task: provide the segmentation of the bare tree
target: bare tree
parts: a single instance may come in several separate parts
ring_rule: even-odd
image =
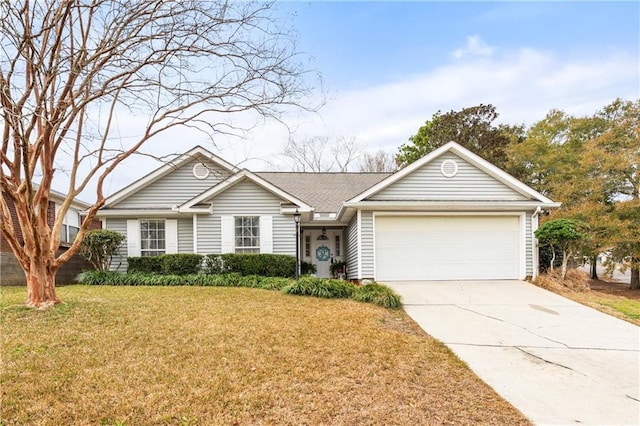
[[[306,92],[291,38],[278,28],[270,13],[273,5],[219,0],[185,0],[179,1],[115,0],[23,1],[1,0],[0,5],[0,90],[2,138],[0,156],[0,229],[24,271],[27,283],[27,306],[43,308],[60,302],[54,289],[57,269],[76,253],[91,221],[105,201],[103,186],[106,178],[127,158],[140,150],[149,139],[168,129],[183,125],[197,127],[211,136],[234,129],[225,123],[228,113],[252,111],[267,117],[277,117],[282,106],[299,106]],[[91,206],[74,242],[66,252],[56,256],[63,219],[73,199],[85,189],[94,185],[96,189],[96,202]],[[53,226],[47,224],[47,207],[57,164],[65,163],[69,184]],[[133,135],[119,133],[118,122],[128,116],[135,116],[137,129]],[[20,230],[14,227],[7,203],[10,199],[15,204]]]
[[[362,149],[361,145],[355,137],[344,137],[332,138],[325,136],[317,136],[297,141],[294,139],[290,139],[282,154],[285,157],[289,160],[290,169],[301,172],[329,172],[334,171],[347,172],[350,165],[361,155]]]
[[[397,164],[394,155],[379,149],[375,154],[365,153],[360,162],[359,168],[360,172],[395,172],[397,169]]]

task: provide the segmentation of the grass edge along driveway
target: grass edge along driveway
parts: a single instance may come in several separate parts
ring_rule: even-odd
[[[477,377],[443,345],[428,336],[400,310],[394,311],[348,300],[333,300],[288,296],[275,292],[245,288],[73,286],[58,288],[65,303],[45,312],[24,309],[25,289],[1,287],[1,424],[203,424],[528,424],[526,419]]]

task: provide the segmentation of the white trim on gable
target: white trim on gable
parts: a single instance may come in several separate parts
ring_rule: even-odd
[[[223,168],[228,170],[233,173],[237,172],[238,168],[200,146],[196,147],[161,166],[135,182],[110,196],[106,199],[105,206],[118,203],[129,196],[168,174],[172,171],[186,163],[200,156],[204,157]]]
[[[288,202],[299,206],[299,212],[310,212],[314,209],[302,201],[246,169],[244,169],[206,191],[187,201],[178,207],[179,213],[200,211],[193,206],[206,202],[210,199],[231,188],[245,179],[249,180],[254,183]]]
[[[452,152],[521,194],[532,198],[543,203],[553,203],[553,201],[546,197],[489,162],[483,159],[462,146],[455,142],[451,141],[435,150],[383,180],[345,203],[350,203],[362,201],[386,188],[447,152]]]

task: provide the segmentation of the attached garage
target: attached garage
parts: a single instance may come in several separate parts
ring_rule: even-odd
[[[524,262],[524,237],[521,224],[522,215],[449,215],[445,216],[417,215],[376,215],[374,220],[375,260],[375,277],[379,281],[426,280],[463,280],[522,279],[521,266]]]

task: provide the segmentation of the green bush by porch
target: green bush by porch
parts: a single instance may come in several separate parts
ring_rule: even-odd
[[[298,280],[279,277],[267,277],[256,275],[241,275],[237,273],[211,274],[166,275],[143,273],[128,273],[87,271],[80,274],[77,279],[77,283],[89,285],[140,286],[205,286],[228,287],[246,287],[281,291],[286,294],[318,297],[325,298],[352,298],[358,301],[374,304],[388,308],[398,308],[401,304],[400,296],[387,287],[379,284],[372,284],[361,286],[357,286],[348,281],[332,279],[323,279],[311,277],[303,277]]]

